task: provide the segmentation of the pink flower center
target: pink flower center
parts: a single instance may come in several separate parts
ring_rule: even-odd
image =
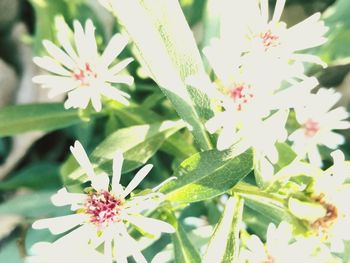
[[[319,130],[319,123],[311,119],[308,119],[302,126],[302,127],[304,130],[304,132],[305,136],[309,137],[313,137]]]
[[[73,74],[73,78],[78,81],[79,81],[81,86],[89,86],[91,78],[95,79],[97,78],[97,74],[92,70],[90,64],[86,62],[83,68],[76,69]]]
[[[252,94],[252,89],[250,85],[239,84],[235,84],[234,87],[229,90],[229,96],[233,99],[236,106],[237,111],[241,111],[245,105],[249,103],[254,96],[253,92]]]
[[[99,226],[105,226],[113,222],[117,222],[121,221],[120,216],[121,207],[123,203],[123,199],[118,198],[113,195],[107,191],[99,191],[101,192],[96,192],[89,194],[85,204],[85,211],[90,217],[90,222]]]
[[[260,33],[260,35],[259,36],[266,51],[272,47],[276,47],[276,46],[280,45],[279,37],[278,36],[273,34],[271,30],[270,29],[265,32]]]
[[[267,255],[269,256],[263,261],[261,262],[264,263],[274,263],[275,261],[275,260],[271,255]]]

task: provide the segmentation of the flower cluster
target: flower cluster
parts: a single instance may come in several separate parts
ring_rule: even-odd
[[[129,225],[133,225],[142,230],[158,237],[162,232],[166,233],[170,233],[174,232],[173,227],[167,223],[159,220],[142,216],[140,213],[149,210],[158,206],[162,200],[162,195],[157,192],[152,192],[148,194],[127,198],[148,173],[152,169],[152,165],[147,165],[141,168],[126,188],[120,184],[123,156],[121,152],[116,152],[113,162],[113,173],[111,185],[107,174],[96,175],[90,162],[81,144],[76,140],[74,147],[71,147],[71,152],[86,173],[91,183],[92,189],[87,190],[87,193],[69,193],[65,187],[52,197],[52,202],[57,206],[61,206],[70,205],[75,214],[52,218],[38,220],[33,224],[33,228],[38,229],[48,228],[54,234],[61,234],[71,230],[72,231],[52,243],[36,243],[36,250],[38,254],[33,260],[41,262],[52,262],[44,256],[52,257],[53,253],[59,253],[59,251],[70,251],[70,247],[81,248],[91,254],[95,257],[107,260],[106,262],[110,262],[114,259],[118,262],[126,262],[127,256],[133,256],[136,262],[146,262],[136,243],[127,231]],[[94,250],[101,246],[103,247],[103,254],[100,255]]]
[[[211,110],[192,107],[192,93],[186,98],[184,106],[197,120],[203,137],[208,140],[208,151],[189,157],[179,150],[184,144],[176,145],[177,137],[164,148],[174,153],[174,164],[184,157],[188,157],[175,172],[180,178],[160,191],[158,187],[136,193],[132,193],[154,166],[148,164],[142,167],[125,188],[120,184],[124,157],[121,151],[116,151],[108,160],[113,159],[111,175],[98,171],[78,141],[69,149],[91,184],[86,188],[64,187],[50,198],[54,206],[70,206],[72,214],[38,220],[33,223],[33,229],[49,229],[52,234],[60,235],[55,242],[38,242],[33,247],[28,262],[109,262],[126,263],[131,256],[135,262],[147,262],[140,239],[157,239],[164,233],[178,232],[171,247],[176,251],[188,246],[183,256],[200,260],[206,241],[197,246],[201,252],[196,252],[180,223],[168,223],[159,219],[164,213],[155,210],[162,205],[169,220],[175,220],[182,205],[172,206],[172,198],[186,199],[186,195],[207,190],[208,196],[201,195],[196,201],[217,197],[220,193],[222,203],[209,208],[225,215],[224,208],[226,195],[238,196],[267,219],[273,218],[273,222],[281,222],[278,226],[264,222],[267,231],[265,244],[258,236],[248,234],[238,221],[242,219],[243,201],[240,205],[242,211],[229,220],[219,220],[217,227],[209,225],[209,216],[205,220],[189,217],[187,221],[204,223],[207,234],[231,227],[227,232],[240,237],[239,252],[228,253],[239,262],[308,262],[312,263],[338,262],[336,254],[344,251],[344,240],[350,241],[350,209],[346,202],[350,196],[350,168],[342,152],[337,149],[346,139],[334,130],[350,129],[349,115],[345,107],[337,105],[342,95],[333,89],[320,87],[317,78],[308,76],[304,65],[312,63],[322,67],[328,66],[319,58],[307,53],[307,49],[320,46],[326,41],[325,34],[328,30],[317,13],[289,28],[281,19],[286,0],[276,0],[273,13],[269,14],[269,0],[245,0],[237,1],[223,0],[220,27],[220,36],[213,39],[203,52],[214,74],[214,80],[203,72],[186,78],[185,82],[205,97],[205,103],[212,103]],[[49,97],[66,94],[65,108],[87,108],[90,104],[97,112],[101,111],[107,97],[128,106],[130,97],[119,84],[132,85],[134,78],[126,73],[126,67],[132,62],[132,58],[115,61],[127,44],[127,39],[121,32],[113,36],[101,54],[95,36],[95,27],[89,18],[83,27],[76,19],[73,23],[73,32],[62,20],[57,20],[57,45],[47,39],[42,42],[49,56],[34,57],[34,63],[50,73],[34,77],[32,81],[50,89]],[[151,157],[171,133],[152,136],[149,145],[141,141],[148,136],[136,138],[140,142],[132,149],[140,155],[146,152],[150,155],[135,160],[138,164]],[[246,174],[233,183],[221,175],[246,164],[232,159],[249,149],[253,149]],[[334,165],[324,171],[319,146],[325,146],[333,150]],[[135,118],[130,111],[132,122],[144,124],[144,117],[159,120],[152,110]],[[157,254],[153,262],[171,261],[173,254],[168,249]],[[110,12],[118,6],[116,1],[99,0]],[[254,168],[254,178],[239,183]],[[202,110],[215,113],[203,121]],[[124,137],[128,129],[118,134],[131,141],[137,137]],[[279,147],[287,149],[284,154],[290,155],[284,160]],[[214,180],[202,175],[208,169]],[[212,185],[216,178],[221,178],[217,188]],[[298,222],[305,233],[296,232]],[[172,97],[171,101],[182,102],[182,98]],[[216,143],[216,150],[211,147],[212,140]],[[169,198],[164,206],[165,193]],[[128,144],[114,148],[128,148]],[[276,208],[270,215],[263,214]],[[239,236],[237,228],[243,230]],[[180,151],[181,158],[175,154]]]
[[[289,28],[280,19],[285,2],[284,0],[277,0],[271,22],[268,20],[268,0],[257,1],[249,0],[247,1],[224,1],[226,5],[221,24],[220,38],[213,39],[211,46],[206,47],[203,51],[217,77],[213,84],[207,76],[197,75],[188,79],[189,84],[203,90],[218,101],[221,108],[206,124],[208,131],[214,133],[220,129],[217,145],[218,150],[226,149],[234,145],[241,144],[246,149],[252,146],[260,163],[276,163],[278,159],[277,151],[274,146],[276,142],[284,142],[287,138],[287,132],[285,128],[289,110],[294,110],[301,128],[289,135],[289,139],[294,142],[295,150],[303,157],[307,154],[310,161],[319,165],[322,164],[317,148],[318,143],[333,149],[344,141],[341,135],[332,132],[333,129],[346,129],[350,127],[350,122],[344,120],[349,116],[343,107],[330,110],[339,99],[340,95],[332,90],[320,89],[316,94],[310,93],[318,84],[316,79],[305,75],[302,62],[312,62],[327,66],[316,56],[299,53],[299,51],[320,45],[326,41],[324,35],[327,30],[320,18],[320,14],[316,14],[294,26]],[[259,130],[259,136],[255,133]]]

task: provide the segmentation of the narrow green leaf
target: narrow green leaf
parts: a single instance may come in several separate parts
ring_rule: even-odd
[[[141,107],[131,107],[126,108],[115,109],[118,117],[124,125],[129,126],[133,125],[146,124],[157,122],[164,120],[161,116],[154,112],[148,109]],[[177,133],[166,139],[166,140],[160,149],[167,153],[171,154],[178,157],[186,158],[192,155],[197,152],[193,144],[188,142],[183,134]],[[188,133],[185,134],[189,135]]]
[[[215,262],[219,263],[234,262],[238,262],[239,248],[239,234],[242,218],[243,209],[244,203],[243,199],[239,197],[230,197],[226,204],[225,209],[221,218],[214,231],[214,233],[210,241],[207,249],[203,258],[202,263],[210,263]]]
[[[0,136],[4,136],[33,131],[49,131],[69,126],[84,120],[81,117],[78,110],[72,109],[66,110],[61,103],[41,103],[39,104],[28,104],[5,107],[0,110]],[[93,113],[91,117],[101,115],[101,113]]]
[[[90,158],[93,165],[97,172],[103,171],[111,175],[112,161],[116,150],[121,150],[124,154],[123,174],[124,173],[131,171],[143,165],[148,159],[154,155],[168,137],[184,127],[184,123],[181,121],[164,121],[164,122],[142,125],[138,125],[118,130],[109,136],[100,144],[96,148],[92,153]],[[87,178],[84,171],[75,162],[75,165],[69,169],[64,169],[63,178],[66,184],[75,184],[85,182]]]
[[[198,252],[189,239],[185,231],[182,227],[180,223],[178,223],[176,231],[172,236],[172,240],[174,245],[174,248],[175,262],[188,263],[198,263],[202,261]]]
[[[231,150],[222,151],[210,150],[193,155],[181,163],[180,167],[176,170],[174,174],[178,179],[163,187],[162,191],[167,194],[167,199],[172,201],[181,202],[195,202],[212,198],[225,192],[231,188],[248,174],[252,169],[253,164],[251,151],[248,151],[238,156],[234,155]]]
[[[26,167],[10,177],[8,180],[0,182],[0,190],[8,190],[15,189],[19,187],[25,187],[39,190],[41,189],[58,188],[60,184],[59,175],[58,177],[59,171],[57,164],[42,162],[44,163],[37,163]]]
[[[185,81],[189,76],[205,72],[204,71],[201,58],[192,33],[187,23],[177,0],[172,0],[167,1],[159,0],[151,1],[137,0],[129,1],[117,0],[112,3],[114,13],[120,22],[125,28],[134,42],[139,53],[137,57],[141,58],[141,62],[148,70],[161,89],[171,102],[182,119],[192,127],[192,131],[197,142],[204,151],[213,148],[205,128],[203,122],[213,115],[210,105],[210,101],[208,97],[197,89],[189,91],[186,86]]]

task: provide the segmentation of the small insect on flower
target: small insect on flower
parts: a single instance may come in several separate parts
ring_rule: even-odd
[[[149,172],[153,166],[148,164],[141,168],[126,188],[122,187],[119,182],[121,177],[121,171],[123,159],[123,155],[120,151],[116,152],[113,161],[113,174],[111,185],[107,174],[96,175],[85,151],[80,143],[76,141],[74,147],[71,147],[71,152],[86,173],[91,183],[92,188],[87,194],[79,193],[68,193],[65,187],[52,197],[52,202],[57,206],[71,205],[71,210],[76,212],[75,214],[52,218],[38,220],[33,224],[33,228],[38,229],[48,228],[54,234],[61,234],[74,228],[76,228],[70,232],[51,244],[51,248],[62,248],[62,243],[71,244],[72,246],[83,247],[88,246],[94,250],[103,245],[103,252],[104,256],[110,259],[111,263],[113,259],[119,262],[126,262],[127,256],[133,256],[136,262],[147,262],[137,247],[137,242],[127,233],[127,227],[131,224],[157,237],[163,232],[168,233],[174,232],[174,228],[169,224],[160,220],[155,219],[142,216],[141,212],[157,207],[161,202],[163,197],[160,193],[153,191],[145,195],[141,195],[128,198],[127,197],[137,186]]]
[[[121,34],[115,34],[110,41],[102,54],[99,54],[94,33],[95,29],[92,22],[89,18],[85,24],[85,31],[79,21],[74,21],[74,44],[71,43],[69,37],[70,31],[67,26],[63,21],[58,21],[57,25],[58,29],[57,39],[62,48],[57,46],[49,40],[44,40],[43,45],[50,56],[36,57],[33,60],[35,64],[51,73],[51,74],[35,76],[33,79],[34,82],[42,85],[42,87],[51,89],[48,94],[51,97],[68,92],[68,97],[64,105],[67,108],[86,108],[90,100],[95,110],[100,111],[102,107],[101,96],[106,96],[127,105],[130,95],[112,86],[115,83],[123,83],[129,85],[133,84],[133,77],[129,75],[120,73],[133,59],[128,57],[115,65],[113,62],[126,46],[128,41],[126,37]]]

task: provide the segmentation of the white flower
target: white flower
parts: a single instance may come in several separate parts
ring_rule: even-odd
[[[245,36],[248,42],[248,47],[246,51],[254,53],[252,57],[254,58],[258,53],[263,54],[280,59],[288,61],[288,60],[307,61],[320,64],[326,66],[317,56],[298,54],[296,52],[321,45],[326,41],[326,38],[322,36],[327,32],[327,29],[322,21],[320,21],[320,13],[317,13],[288,29],[285,23],[280,21],[281,16],[285,5],[286,0],[277,0],[271,20],[269,21],[269,0],[262,0],[258,1],[254,0],[245,0],[239,2],[246,2],[242,5],[247,9],[242,11],[242,15],[248,17],[243,22],[243,24],[246,20],[248,33]]]
[[[320,247],[317,239],[313,238],[309,238],[293,239],[291,226],[285,222],[282,222],[277,228],[271,223],[268,227],[266,238],[266,245],[255,235],[252,235],[246,244],[246,248],[241,249],[240,256],[240,262],[251,263],[263,263],[267,262],[282,263],[306,262],[311,263],[325,263],[332,258],[326,247]],[[317,248],[321,249],[318,253],[314,250]]]
[[[101,96],[105,96],[116,100],[124,104],[128,104],[128,94],[112,86],[113,83],[122,83],[130,85],[133,83],[133,78],[129,75],[119,73],[134,59],[128,58],[114,65],[113,62],[127,44],[127,38],[121,34],[114,35],[101,55],[98,52],[97,46],[94,34],[95,29],[91,20],[89,18],[85,24],[85,31],[79,21],[74,21],[74,44],[72,45],[69,38],[69,30],[64,22],[58,23],[58,32],[57,37],[62,49],[54,44],[50,41],[44,39],[43,44],[50,56],[36,57],[33,60],[38,66],[50,72],[50,75],[40,75],[33,78],[34,82],[40,84],[45,88],[50,88],[49,97],[68,92],[68,98],[65,103],[65,108],[86,108],[90,100],[95,110],[100,111],[102,107],[101,100]]]
[[[313,94],[306,98],[307,105],[301,106],[295,108],[296,118],[301,127],[295,131],[289,136],[289,140],[293,141],[293,147],[295,151],[301,155],[307,154],[310,162],[321,167],[322,163],[320,154],[316,145],[324,145],[332,149],[336,149],[337,146],[344,143],[344,137],[341,135],[332,131],[334,129],[345,129],[350,128],[350,122],[345,120],[350,116],[344,107],[331,108],[341,99],[341,94],[332,89],[328,89],[320,88],[316,94]]]
[[[344,155],[339,149],[331,153],[335,164],[318,177],[315,177],[315,182],[313,186],[313,194],[312,198],[323,206],[326,210],[326,214],[312,223],[313,226],[319,231],[319,235],[323,237],[325,241],[330,243],[331,250],[337,252],[342,252],[344,248],[343,240],[350,240],[350,231],[349,227],[350,223],[350,208],[349,204],[350,196],[350,184],[348,180],[350,179],[350,167],[345,161]]]
[[[148,173],[151,169],[153,165],[145,165],[135,176],[125,189],[119,184],[123,159],[122,153],[118,151],[115,155],[113,162],[113,174],[111,185],[107,174],[95,175],[93,168],[83,148],[77,140],[71,149],[72,153],[76,159],[85,171],[91,183],[93,190],[86,194],[78,193],[70,193],[64,188],[60,190],[52,198],[52,202],[58,206],[71,205],[71,209],[77,213],[60,217],[44,219],[34,222],[33,228],[40,229],[48,228],[54,234],[61,234],[74,228],[76,228],[52,244],[54,251],[60,244],[69,242],[73,245],[84,246],[88,244],[94,249],[103,244],[103,255],[112,261],[112,258],[118,262],[127,262],[126,259],[131,254],[137,262],[146,262],[137,245],[136,241],[128,234],[127,229],[129,224],[134,225],[143,230],[156,236],[163,232],[170,233],[174,232],[173,227],[167,223],[156,219],[144,217],[140,215],[141,212],[155,207],[160,203],[162,196],[160,193],[152,192],[146,195],[142,195],[127,199],[127,197],[137,186]]]

